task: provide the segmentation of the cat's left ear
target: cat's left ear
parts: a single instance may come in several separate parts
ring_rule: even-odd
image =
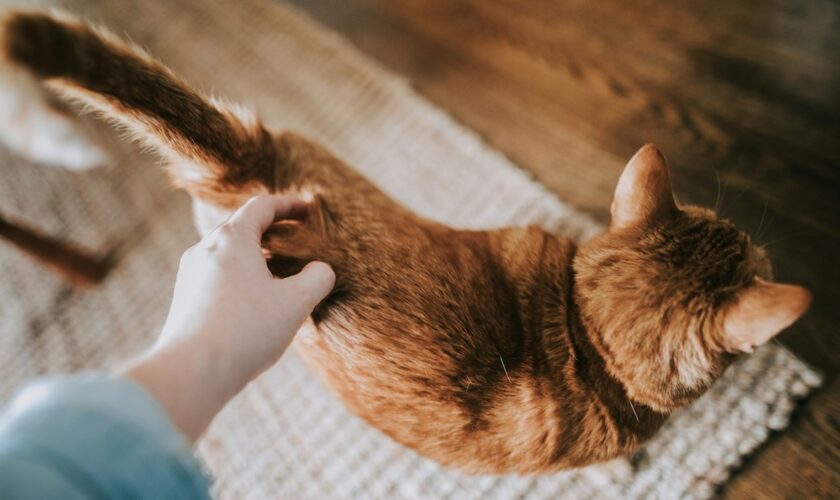
[[[724,347],[731,352],[750,352],[754,347],[765,343],[797,320],[809,307],[812,299],[809,291],[801,286],[769,282],[756,278],[754,283],[739,293],[735,302],[724,311],[723,324]]]
[[[676,214],[678,210],[673,194],[669,170],[664,156],[656,146],[649,143],[640,149],[627,164],[616,188],[611,208],[611,228],[621,228],[655,222]]]

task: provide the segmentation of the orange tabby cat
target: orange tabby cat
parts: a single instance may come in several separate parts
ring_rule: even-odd
[[[798,318],[811,301],[805,288],[770,282],[770,265],[764,253],[730,223],[706,209],[676,204],[665,159],[654,146],[645,146],[630,160],[616,188],[609,230],[579,248],[570,240],[533,227],[478,231],[456,230],[412,214],[319,145],[287,132],[269,132],[253,119],[201,97],[149,56],[71,18],[35,13],[14,13],[3,21],[1,50],[5,64],[27,71],[48,86],[87,103],[134,132],[168,158],[172,180],[193,195],[199,226],[206,228],[254,194],[280,192],[310,193],[313,199],[304,220],[277,223],[264,237],[271,270],[279,275],[291,274],[312,258],[328,262],[337,273],[337,287],[318,309],[296,345],[308,364],[349,408],[394,439],[442,463],[476,473],[539,472],[584,465],[631,452],[658,429],[670,413],[698,398],[739,354],[767,341]]]

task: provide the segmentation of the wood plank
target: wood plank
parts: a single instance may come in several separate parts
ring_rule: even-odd
[[[617,0],[548,2],[457,0],[294,0],[296,4],[353,41],[362,50],[410,79],[418,90],[474,130],[568,202],[606,222],[612,190],[626,159],[644,142],[655,142],[664,150],[672,166],[676,191],[682,201],[714,206],[719,188],[725,192],[721,211],[768,248],[778,279],[806,284],[816,295],[811,312],[780,338],[799,357],[825,371],[828,387],[797,413],[788,432],[776,437],[746,465],[726,491],[734,497],[755,494],[830,496],[838,493],[840,434],[836,421],[840,390],[836,376],[840,367],[840,336],[833,332],[840,321],[840,269],[833,256],[840,245],[840,139],[840,4],[829,0],[769,2],[742,0],[709,6],[706,2],[646,2],[643,7]]]

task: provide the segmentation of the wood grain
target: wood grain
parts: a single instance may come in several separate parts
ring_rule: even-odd
[[[739,0],[731,2],[601,1],[530,2],[523,0],[293,0],[303,9],[353,41],[360,49],[410,79],[419,91],[477,132],[565,200],[605,222],[615,182],[628,157],[644,142],[658,143],[670,160],[677,194],[684,201],[714,206],[720,195],[720,211],[768,247],[778,279],[804,284],[815,293],[813,310],[780,338],[795,354],[825,372],[827,385],[795,414],[790,429],[774,438],[747,462],[721,494],[733,498],[827,498],[840,496],[840,334],[840,267],[835,258],[840,239],[840,4],[829,0],[764,2],[759,0]]]

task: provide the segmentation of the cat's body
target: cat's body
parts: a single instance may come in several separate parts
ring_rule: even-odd
[[[299,164],[315,170],[311,177],[300,171],[292,191],[321,192],[316,198],[318,221],[309,223],[316,231],[305,230],[294,224],[282,225],[267,234],[266,246],[275,257],[268,264],[279,276],[294,272],[301,263],[313,258],[329,262],[339,278],[335,289],[294,344],[309,366],[352,410],[395,439],[443,463],[476,472],[537,472],[602,461],[633,449],[660,426],[665,417],[636,402],[635,408],[616,382],[610,378],[588,340],[572,300],[572,262],[577,249],[571,241],[536,228],[509,228],[492,231],[463,231],[425,220],[402,208],[359,175],[315,145],[292,135],[285,135],[284,151]]]
[[[662,423],[664,417],[637,403],[638,421],[624,392],[604,371],[604,367],[590,345],[575,308],[569,306],[573,288],[571,264],[576,249],[568,239],[555,237],[535,228],[466,233],[432,225],[394,234],[381,234],[397,242],[410,235],[412,245],[399,244],[377,250],[377,259],[364,263],[360,283],[343,283],[338,295],[316,313],[317,328],[303,332],[295,344],[311,366],[351,409],[397,440],[445,463],[478,472],[533,472],[575,466],[606,459],[633,449]]]
[[[272,271],[281,276],[295,272],[309,259],[327,261],[337,273],[336,289],[319,307],[295,344],[313,371],[357,414],[399,441],[440,462],[474,472],[538,472],[589,464],[630,452],[657,430],[669,413],[699,397],[739,352],[762,342],[795,320],[806,308],[810,297],[803,288],[769,283],[767,258],[727,221],[718,221],[710,211],[675,205],[664,159],[655,147],[644,147],[630,162],[616,192],[611,229],[578,249],[569,239],[534,228],[509,228],[492,231],[458,231],[413,215],[320,146],[290,133],[270,134],[255,121],[204,100],[150,58],[75,21],[38,14],[14,14],[3,21],[2,55],[8,65],[24,68],[49,85],[102,110],[154,146],[171,161],[171,178],[195,197],[197,226],[207,230],[251,195],[273,192],[299,193],[312,199],[306,219],[276,223],[263,239]]]

